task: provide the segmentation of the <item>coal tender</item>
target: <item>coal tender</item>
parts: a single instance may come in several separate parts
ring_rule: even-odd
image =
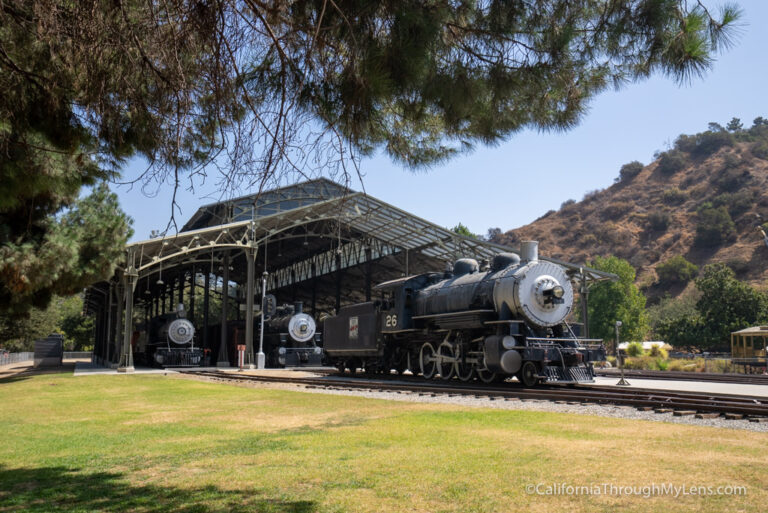
[[[446,380],[456,378],[463,381],[479,380],[489,383],[515,376],[528,387],[541,382],[578,383],[594,381],[593,361],[605,361],[606,353],[602,341],[579,338],[577,328],[565,322],[574,305],[573,287],[565,268],[557,263],[538,260],[538,242],[522,242],[520,255],[500,252],[482,269],[474,259],[459,259],[450,271],[409,276],[377,285],[385,298],[341,308],[337,315],[324,321],[324,348],[328,361],[342,371],[363,369],[370,374],[408,371],[428,379],[438,376]]]

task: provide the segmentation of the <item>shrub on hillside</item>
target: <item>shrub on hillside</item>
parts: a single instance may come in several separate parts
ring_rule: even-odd
[[[751,179],[751,172],[747,169],[723,168],[722,172],[711,182],[721,191],[733,192],[738,190]]]
[[[764,160],[768,160],[768,142],[764,141],[757,141],[751,148],[751,152],[753,156]]]
[[[686,193],[678,188],[674,187],[665,191],[662,195],[662,201],[669,205],[676,205],[684,202],[687,197]]]
[[[575,204],[575,200],[571,199],[569,199],[567,200],[561,204],[560,208],[561,210],[566,208],[574,204]]]
[[[647,224],[649,229],[653,231],[661,232],[665,231],[668,227],[670,223],[670,216],[668,212],[662,211],[654,211],[649,214],[646,218]]]
[[[660,156],[657,168],[660,173],[669,176],[683,169],[686,164],[686,160],[681,151],[675,150],[671,150],[664,153]]]
[[[603,208],[603,217],[606,219],[615,219],[630,211],[632,208],[632,203],[625,201],[618,201],[618,200],[610,203]]]
[[[753,207],[754,203],[753,195],[747,191],[739,191],[741,192],[729,193],[723,193],[713,199],[712,203],[714,207],[725,206],[731,216],[736,216],[749,210]]]
[[[660,282],[668,284],[675,283],[686,283],[695,278],[699,268],[694,264],[688,261],[679,254],[656,266],[656,271],[659,277]]]
[[[629,163],[625,164],[620,168],[620,172],[619,177],[615,180],[618,182],[626,182],[630,180],[640,173],[644,167],[642,163],[638,161],[634,161]]]
[[[750,265],[749,261],[745,261],[733,259],[726,261],[726,265],[733,270],[736,275],[743,275],[747,273],[750,269]]]
[[[735,141],[733,134],[719,131],[715,132],[709,131],[697,134],[696,148],[693,153],[699,157],[705,157],[713,154],[723,147],[729,147],[734,145]]]
[[[721,129],[710,130],[694,135],[682,135],[677,138],[675,142],[675,149],[679,151],[686,152],[696,157],[703,158],[713,154],[723,147],[734,146],[735,139],[733,134]]]
[[[732,239],[736,236],[735,226],[725,206],[715,207],[708,203],[699,209],[698,215],[699,217],[694,243],[699,246],[706,247],[710,247],[717,246],[728,240]]]
[[[594,189],[596,190],[592,190],[585,193],[582,199],[582,202],[587,203],[588,203],[596,199],[599,194],[601,193],[603,189]]]

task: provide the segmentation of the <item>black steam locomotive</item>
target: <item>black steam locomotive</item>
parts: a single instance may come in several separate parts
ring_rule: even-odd
[[[541,381],[567,383],[590,382],[594,380],[593,362],[605,360],[606,353],[601,341],[578,338],[576,329],[565,322],[574,302],[573,288],[564,268],[558,264],[538,260],[538,243],[523,242],[521,254],[502,253],[495,256],[487,269],[481,269],[474,259],[459,259],[451,272],[420,274],[383,283],[375,287],[389,296],[384,299],[341,308],[337,315],[326,319],[324,325],[324,347],[329,363],[338,367],[341,372],[363,368],[368,372],[410,371],[429,379],[437,375],[445,379],[456,377],[465,382],[477,377],[485,383],[515,376],[528,387]]]
[[[145,348],[143,360],[150,365],[161,367],[199,366],[203,363],[204,355],[203,347],[195,346],[195,330],[193,324],[187,319],[183,305],[179,304],[175,312],[152,318],[149,324],[149,339]]]
[[[323,353],[321,345],[321,337],[314,319],[311,315],[304,312],[301,301],[294,304],[279,306],[268,312],[264,324],[263,350],[266,355],[266,367],[321,366],[323,361]],[[232,362],[236,361],[236,345],[245,345],[245,325],[247,321],[228,321],[228,359]],[[221,334],[220,325],[214,325],[209,332],[209,338],[212,342],[212,347],[218,348]],[[254,352],[258,351],[260,332],[260,316],[253,320]]]

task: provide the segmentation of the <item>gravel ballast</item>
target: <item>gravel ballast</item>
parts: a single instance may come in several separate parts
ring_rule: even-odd
[[[747,419],[728,420],[723,417],[711,418],[696,418],[695,415],[675,416],[673,411],[665,413],[657,413],[653,411],[642,411],[630,406],[591,404],[570,404],[559,401],[551,401],[531,399],[507,399],[499,397],[492,398],[463,395],[432,394],[401,392],[309,387],[284,383],[252,382],[240,382],[230,381],[233,385],[254,388],[264,388],[290,390],[312,393],[341,395],[408,402],[443,404],[450,404],[459,406],[513,410],[524,410],[576,414],[671,423],[722,428],[739,429],[760,432],[768,432],[768,422],[751,422]],[[216,382],[221,381],[206,377],[181,374],[177,376]]]

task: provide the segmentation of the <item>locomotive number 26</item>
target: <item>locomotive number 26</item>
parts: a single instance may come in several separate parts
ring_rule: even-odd
[[[397,315],[387,315],[385,321],[385,326],[388,327],[396,327],[397,323]]]

